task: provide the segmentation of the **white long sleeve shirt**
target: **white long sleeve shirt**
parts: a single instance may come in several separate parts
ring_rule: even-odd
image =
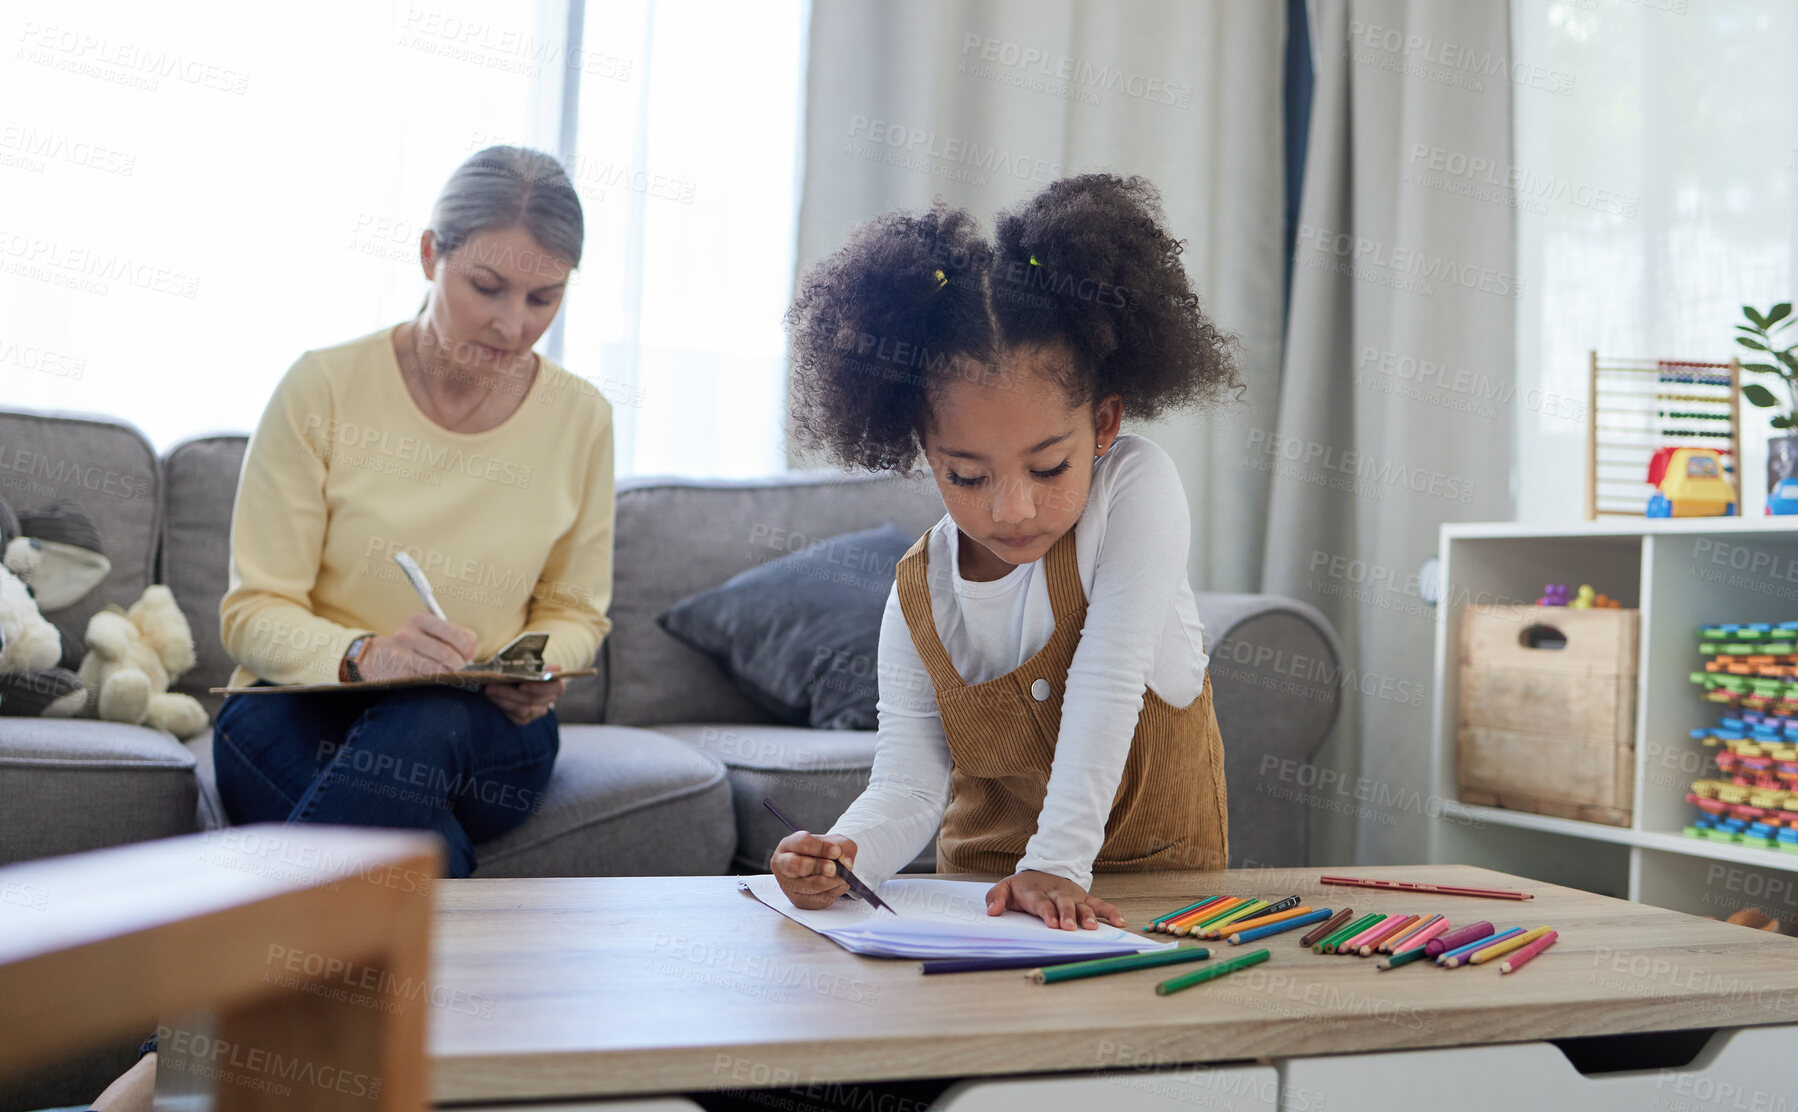
[[[1079,576],[1088,599],[1086,622],[1068,674],[1053,762],[1038,823],[1017,868],[1056,874],[1088,888],[1147,689],[1177,708],[1200,696],[1208,659],[1187,570],[1189,511],[1176,467],[1163,448],[1140,436],[1122,435],[1096,464],[1089,499],[1076,525],[1075,545]],[[948,804],[952,762],[932,684],[903,616],[896,585],[887,602],[880,635],[877,750],[868,787],[831,829],[857,842],[856,873],[872,885],[888,879],[928,845]],[[1042,561],[1018,565],[998,581],[976,582],[960,577],[958,529],[947,515],[928,534],[931,607],[940,639],[963,681],[973,685],[1011,673],[1042,648],[1053,631],[1054,619]]]

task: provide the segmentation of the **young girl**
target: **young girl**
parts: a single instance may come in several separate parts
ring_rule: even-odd
[[[986,897],[989,915],[1014,907],[1065,929],[1124,923],[1114,906],[1089,894],[1093,872],[1225,867],[1227,844],[1223,753],[1212,705],[1201,626],[1187,576],[1190,515],[1172,459],[1150,440],[1119,432],[1125,414],[1138,421],[1239,387],[1226,338],[1203,313],[1180,264],[1181,244],[1164,229],[1156,190],[1143,179],[1089,174],[1056,182],[998,220],[996,243],[984,243],[968,214],[939,204],[927,215],[889,214],[858,229],[844,248],[809,272],[791,309],[797,438],[853,466],[904,471],[923,453],[949,511],[900,561],[879,639],[879,736],[870,785],[826,835],[797,832],[779,843],[770,867],[796,906],[824,907],[846,891],[837,862],[873,885],[893,875],[938,835],[939,871],[1006,874]]]

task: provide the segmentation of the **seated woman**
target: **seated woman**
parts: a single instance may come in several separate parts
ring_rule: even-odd
[[[555,671],[588,666],[608,630],[614,509],[613,435],[610,407],[592,386],[531,350],[556,316],[584,240],[582,207],[564,171],[548,154],[492,146],[470,157],[443,187],[419,246],[428,292],[417,318],[347,343],[303,354],[278,385],[247,448],[233,515],[229,590],[221,602],[221,640],[238,665],[232,685],[385,680],[446,671],[490,655],[524,631],[547,633],[546,660]],[[233,822],[282,821],[432,829],[448,842],[447,875],[467,877],[475,867],[474,846],[514,828],[538,808],[559,748],[554,704],[566,681],[558,680],[465,689],[433,685],[375,691],[245,694],[228,697],[217,717],[214,748],[221,799]],[[445,617],[431,615],[392,557],[409,552],[431,581]]]

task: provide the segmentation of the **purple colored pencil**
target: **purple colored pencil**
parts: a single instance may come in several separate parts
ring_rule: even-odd
[[[1425,943],[1425,953],[1427,957],[1434,958],[1468,943],[1484,938],[1494,933],[1494,925],[1489,921],[1479,921],[1468,926],[1447,932]]]

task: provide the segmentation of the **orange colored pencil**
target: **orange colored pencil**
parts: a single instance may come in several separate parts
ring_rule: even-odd
[[[1395,936],[1402,931],[1410,929],[1420,918],[1416,915],[1407,915],[1372,935],[1358,947],[1356,952],[1361,956],[1370,956],[1380,942]]]
[[[1383,941],[1377,948],[1381,952],[1396,953],[1409,937],[1419,931],[1424,929],[1443,918],[1439,913],[1422,918],[1411,924],[1394,936]]]
[[[1220,938],[1227,934],[1269,925],[1310,913],[1313,909],[1307,906],[1302,906],[1278,913],[1240,920],[1221,927],[1205,928],[1200,937],[1211,939]]]
[[[1247,904],[1250,900],[1245,897],[1229,897],[1224,901],[1217,902],[1164,925],[1164,930],[1168,933],[1176,935],[1186,935],[1189,927]]]

